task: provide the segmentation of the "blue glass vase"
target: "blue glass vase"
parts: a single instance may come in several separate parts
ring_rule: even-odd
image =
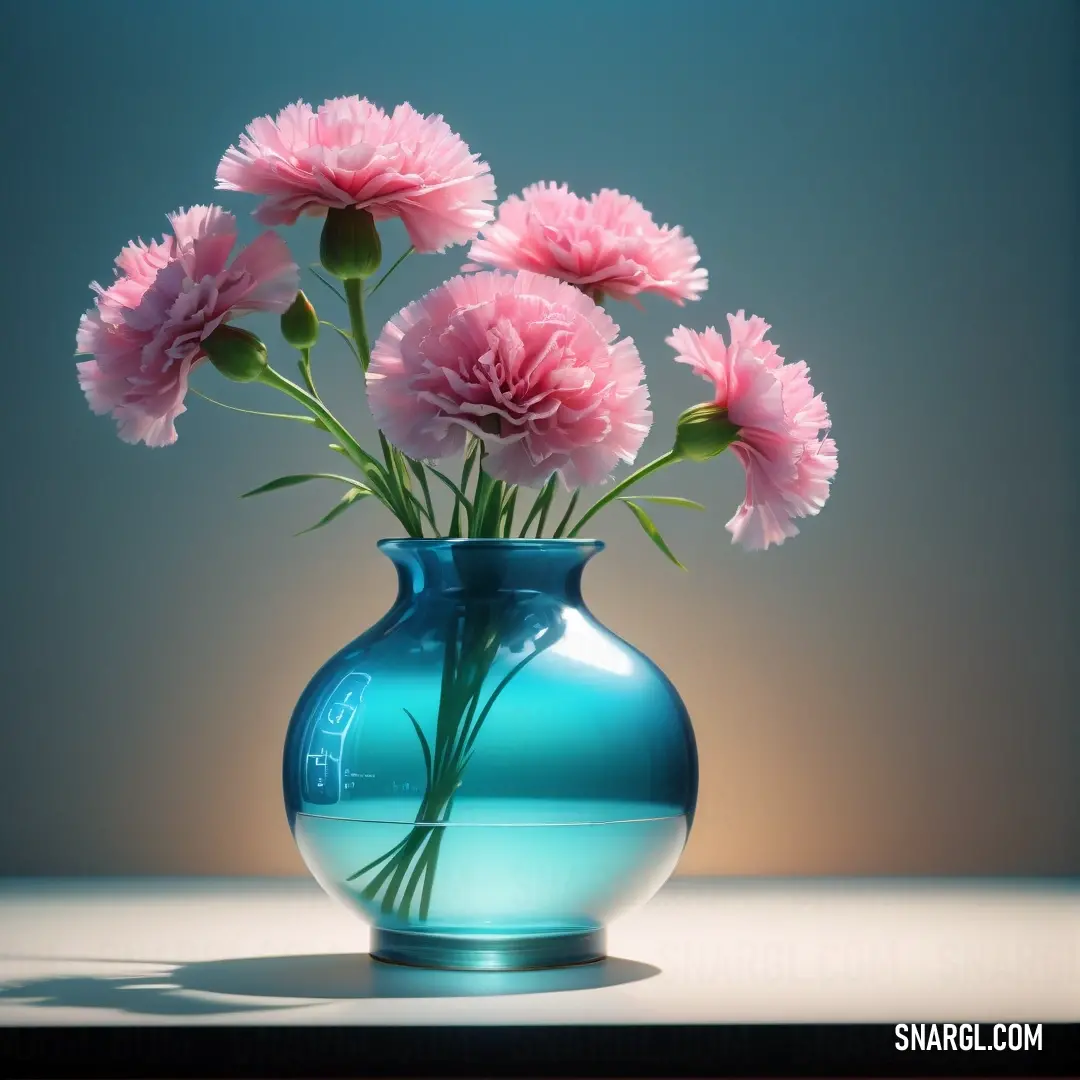
[[[388,614],[319,669],[296,705],[286,739],[282,778],[288,819],[303,859],[322,887],[372,924],[372,956],[385,961],[444,968],[515,970],[589,962],[604,957],[604,924],[650,898],[670,876],[687,841],[697,797],[697,749],[687,712],[673,686],[655,664],[597,622],[583,603],[580,584],[585,563],[604,547],[599,541],[507,539],[401,540],[378,544],[397,567],[399,594]]]

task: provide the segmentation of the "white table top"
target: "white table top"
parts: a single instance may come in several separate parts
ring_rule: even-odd
[[[0,880],[0,1026],[127,1024],[451,1025],[462,1024],[680,1024],[1022,1021],[1049,1023],[1080,1021],[1080,882],[961,882],[886,880],[781,880],[675,878],[648,906],[617,921],[608,931],[609,961],[574,969],[526,974],[434,972],[383,965],[369,960],[367,927],[305,879],[162,879]]]

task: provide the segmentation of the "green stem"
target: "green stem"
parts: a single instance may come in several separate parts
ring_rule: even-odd
[[[452,510],[450,527],[448,535],[455,538],[462,537],[462,509],[465,513],[465,536],[471,536],[471,519],[472,507],[466,495],[469,477],[480,442],[470,435],[467,441],[459,485],[453,485],[446,477],[430,466],[432,472],[452,488],[455,494],[455,502]]]
[[[318,398],[318,394],[311,373],[310,348],[300,348],[301,357],[298,366],[306,387],[308,391],[313,397]]]
[[[400,481],[393,460],[390,445],[383,432],[379,430],[378,434],[383,455],[383,460],[386,472],[391,488],[395,492],[396,500],[400,507],[404,502],[400,488]]]
[[[383,913],[390,913],[394,907],[397,894],[401,888],[414,856],[418,854],[432,831],[432,826],[414,826],[413,835],[413,840],[405,847],[395,863],[394,873],[390,878],[381,906]]]
[[[434,844],[433,838],[422,852],[416,863],[410,879],[403,894],[399,910],[399,917],[406,918],[418,885],[420,881],[428,876],[430,861],[430,853]]]
[[[421,505],[413,493],[409,470],[404,455],[396,446],[389,446],[391,464],[398,479],[398,484],[404,499],[409,500],[410,506],[413,507],[412,514],[415,518],[416,524],[419,525],[420,519],[417,508]],[[383,437],[381,431],[379,436]]]
[[[436,816],[441,824],[430,828],[423,837],[421,845],[423,849],[419,855],[399,906],[398,916],[403,919],[407,918],[416,889],[422,878],[424,882],[419,914],[420,921],[426,921],[428,917],[434,876],[440,847],[446,832],[446,824],[451,814],[455,796],[451,794]]]
[[[584,524],[588,521],[600,510],[611,502],[631,486],[648,475],[668,465],[681,460],[681,455],[672,450],[637,470],[615,486],[593,504],[570,530],[567,535],[570,538],[577,536]]]
[[[426,922],[430,914],[432,890],[442,844],[462,775],[481,729],[508,684],[550,644],[546,635],[500,679],[495,689],[484,698],[483,688],[500,648],[497,618],[487,608],[463,614],[456,611],[450,615],[444,656],[434,754],[421,734],[428,783],[412,828],[394,847],[349,877],[351,881],[381,866],[360,893],[367,901],[378,901],[381,910],[407,919],[419,893],[419,919]]]
[[[429,914],[435,869],[442,840],[446,832],[446,826],[438,830],[426,853],[429,861],[420,903],[419,915],[420,921],[426,921]],[[447,807],[446,816],[448,817],[453,803],[452,798]]]
[[[452,766],[453,750],[460,738],[462,725],[468,727],[477,708],[484,681],[499,649],[498,637],[490,623],[490,613],[481,606],[466,613],[460,624],[460,639],[452,647],[448,638],[436,739],[437,747],[434,774],[441,780],[448,774]],[[458,625],[455,617],[451,630],[456,634]]]
[[[400,917],[406,917],[420,882],[424,883],[419,916],[422,921],[429,916],[431,891],[440,848],[461,776],[479,732],[501,693],[520,671],[546,649],[549,643],[542,640],[531,653],[516,664],[500,681],[474,722],[473,717],[480,698],[481,688],[494,659],[492,649],[484,647],[477,658],[476,669],[467,675],[469,707],[467,715],[447,741],[455,744],[448,755],[441,755],[444,763],[437,771],[440,781],[428,789],[415,826],[390,856],[392,860],[364,892],[372,900],[385,882],[386,887],[381,906],[384,912],[391,912],[396,906]],[[405,891],[399,903],[398,897],[404,884]],[[442,827],[430,825],[432,821],[443,823]]]
[[[448,620],[436,727],[433,775],[441,775],[447,740],[454,713],[464,709],[464,700],[457,704],[455,691],[461,650],[458,642],[459,620],[458,612],[451,612]],[[425,805],[432,792],[428,790],[425,794]]]
[[[377,460],[365,451],[343,425],[334,416],[319,398],[267,366],[259,377],[260,382],[282,392],[309,410],[321,423],[324,429],[337,439],[348,459],[358,466],[369,479],[376,495],[400,521],[400,516],[388,490],[388,480]]]
[[[463,770],[465,757],[473,746],[480,729],[500,695],[515,676],[553,643],[553,639],[545,642],[542,637],[539,643],[534,644],[533,651],[516,664],[499,682],[473,724],[472,709],[465,726],[458,738],[453,760],[459,772]],[[479,688],[474,706],[479,699]]]
[[[362,370],[366,373],[370,364],[371,352],[367,333],[364,310],[363,291],[363,281],[359,278],[347,279],[343,282],[350,319],[351,333],[359,353]]]
[[[389,443],[381,429],[379,434],[388,476],[400,511],[399,517],[410,536],[421,537],[423,532],[421,521],[413,504],[414,500],[408,485],[406,472],[399,451]]]
[[[364,451],[356,440],[333,415],[319,398],[267,366],[259,377],[260,382],[284,393],[305,407],[320,420],[327,431],[339,440],[351,459],[361,466],[376,460]]]
[[[451,739],[452,745],[443,765],[446,770],[453,768],[460,772],[461,749],[472,726],[479,705],[484,683],[500,647],[496,639],[491,644],[482,651],[472,678],[469,682],[467,695],[468,707],[463,719],[460,719]]]
[[[400,845],[397,853],[362,890],[361,896],[369,900],[374,900],[382,887],[392,875],[396,874],[403,860],[407,866],[411,860],[418,846],[417,833],[420,826],[414,825]]]
[[[396,845],[349,876],[344,880],[348,881],[352,881],[357,879],[370,870],[384,862],[392,858],[406,845],[407,837]]]

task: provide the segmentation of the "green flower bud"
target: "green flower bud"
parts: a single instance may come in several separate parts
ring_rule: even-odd
[[[704,461],[722,452],[736,440],[741,429],[730,421],[725,408],[711,403],[701,403],[684,411],[677,422],[675,446],[674,450],[682,458],[697,461]]]
[[[330,274],[342,280],[365,279],[373,274],[381,262],[381,242],[372,216],[369,211],[353,207],[341,208],[330,208],[327,213],[320,241],[320,259],[323,266]]]
[[[233,381],[248,382],[258,380],[268,366],[267,349],[260,339],[249,331],[228,325],[221,325],[202,342],[202,346],[216,369]]]
[[[319,334],[319,322],[315,310],[303,291],[299,291],[291,307],[280,317],[280,325],[283,338],[290,345],[298,349],[309,349],[315,345]]]

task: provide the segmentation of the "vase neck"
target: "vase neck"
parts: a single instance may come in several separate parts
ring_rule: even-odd
[[[573,604],[581,603],[580,581],[585,564],[605,546],[600,541],[507,539],[409,540],[382,540],[378,546],[396,565],[399,577],[399,601],[413,598],[475,600],[509,598],[515,594],[542,594]]]

